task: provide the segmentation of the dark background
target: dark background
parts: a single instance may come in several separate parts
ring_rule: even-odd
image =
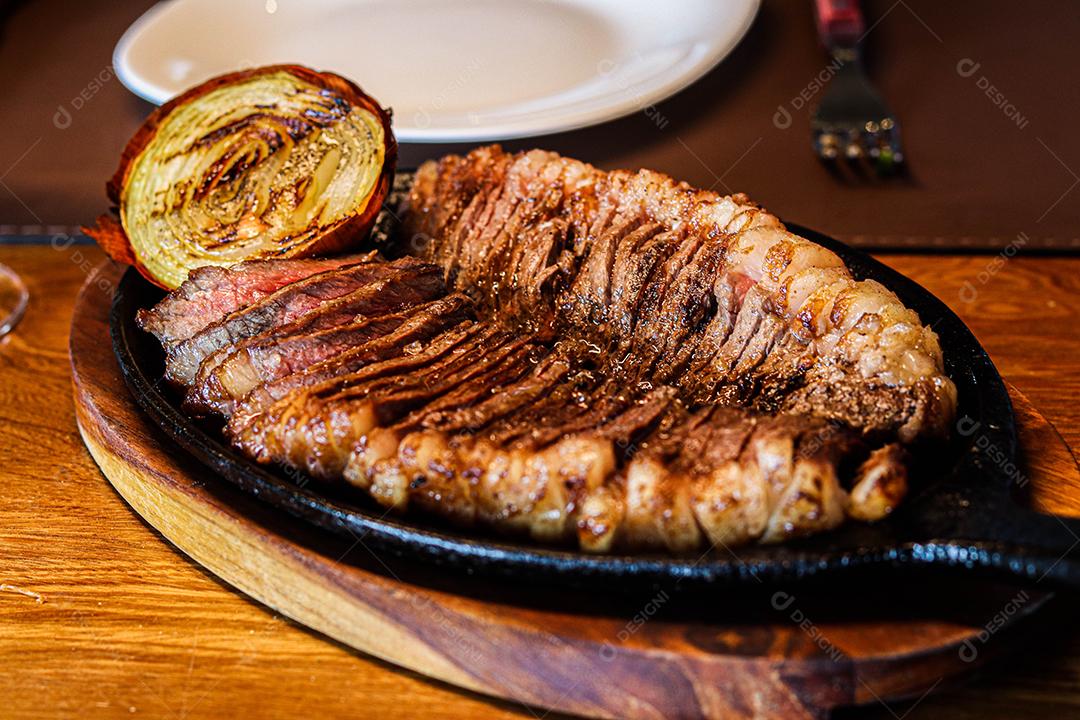
[[[570,154],[607,168],[652,167],[703,187],[744,192],[783,217],[859,244],[1004,245],[1023,232],[1031,248],[1046,242],[1080,248],[1080,136],[1074,128],[1080,105],[1080,5],[1070,0],[1033,3],[914,0],[866,2],[868,59],[871,75],[901,121],[910,177],[885,183],[847,184],[830,175],[809,152],[809,114],[820,93],[802,108],[796,99],[828,64],[816,38],[810,1],[766,1],[752,29],[734,53],[698,83],[645,113],[579,131],[509,143],[514,148],[539,146]],[[115,167],[122,146],[152,107],[127,91],[110,71],[111,53],[119,36],[151,3],[144,0],[101,2],[41,1],[0,4],[0,227],[0,233],[33,233],[88,222],[106,207],[102,186]],[[401,165],[407,165],[461,146],[404,145]],[[991,83],[1023,119],[1011,118],[979,86]],[[781,105],[792,114],[791,126],[780,130],[772,121]],[[101,87],[75,111],[73,101],[96,80]],[[956,68],[966,58],[980,65],[973,75],[964,78]]]

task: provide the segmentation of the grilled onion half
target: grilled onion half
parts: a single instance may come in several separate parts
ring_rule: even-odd
[[[86,230],[114,259],[134,265],[149,280],[168,289],[176,288],[193,268],[206,265],[230,265],[247,259],[300,257],[332,253],[362,240],[372,225],[390,187],[398,150],[390,126],[390,114],[356,85],[340,76],[291,65],[266,67],[219,76],[186,92],[154,111],[125,148],[118,171],[106,187],[116,212],[99,218],[97,226]]]

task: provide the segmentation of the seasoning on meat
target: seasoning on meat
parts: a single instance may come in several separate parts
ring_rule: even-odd
[[[487,527],[591,551],[658,549],[683,552],[722,543],[776,542],[827,530],[850,518],[870,522],[891,513],[907,491],[907,449],[946,436],[954,413],[955,388],[945,375],[936,334],[880,283],[855,280],[836,254],[787,232],[777,219],[744,198],[699,191],[652,171],[608,172],[544,151],[509,154],[494,146],[421,166],[404,208],[396,261],[373,258],[323,269],[257,262],[193,276],[142,320],[165,344],[170,379],[186,389],[189,410],[224,415],[228,439],[256,461],[281,464],[326,481],[347,481],[390,509],[433,513],[460,525]],[[259,291],[237,301],[237,287],[256,272]],[[173,309],[200,297],[198,321]]]

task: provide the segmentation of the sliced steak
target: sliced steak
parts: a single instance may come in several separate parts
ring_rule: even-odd
[[[175,385],[188,386],[194,379],[203,360],[215,351],[289,323],[318,308],[328,301],[346,295],[382,278],[400,277],[403,272],[421,272],[435,274],[437,270],[410,257],[387,263],[362,263],[317,274],[288,285],[252,304],[229,315],[169,349],[166,360],[166,378]]]
[[[346,265],[278,287],[254,283],[247,302],[216,296],[215,281],[228,294],[230,271],[197,275],[159,315],[207,300],[205,318],[172,343],[157,316],[143,322],[165,340],[170,380],[191,385],[188,406],[230,414],[225,433],[245,454],[332,481],[344,478],[390,509],[420,508],[464,525],[483,525],[549,542],[575,542],[588,551],[655,549],[699,552],[702,546],[777,541],[826,530],[849,517],[875,521],[891,511],[906,492],[905,444],[945,435],[955,398],[935,335],[886,288],[872,281],[856,281],[834,253],[785,231],[779,221],[742,197],[700,191],[648,170],[607,172],[542,150],[511,155],[494,146],[422,166],[403,209],[400,260]]]
[[[200,330],[234,312],[255,302],[287,285],[315,274],[353,264],[375,260],[375,251],[364,255],[312,260],[259,260],[243,262],[230,267],[206,266],[193,270],[181,286],[150,310],[138,310],[136,319],[140,328],[153,334],[167,347],[187,339]]]
[[[204,361],[199,380],[189,389],[184,405],[189,412],[200,414],[214,413],[230,416],[236,403],[257,387],[305,370],[318,363],[333,358],[358,346],[395,331],[407,318],[406,313],[394,313],[345,325],[298,335],[275,336],[246,344],[241,348],[230,353],[206,375],[204,371],[211,358]]]
[[[428,403],[464,383],[475,382],[484,387],[501,372],[523,372],[522,362],[527,359],[529,348],[518,340],[505,336],[492,339],[493,344],[482,343],[465,352],[448,354],[421,372],[369,378],[362,382],[354,380],[346,387],[334,393],[332,387],[318,387],[292,394],[268,409],[259,422],[257,431],[246,434],[241,442],[247,451],[257,446],[263,459],[287,464],[320,478],[340,476],[354,442],[374,428],[388,424],[410,410]]]
[[[352,347],[394,330],[420,304],[443,295],[443,283],[434,265],[418,269],[407,269],[378,279],[357,290],[330,301],[282,326],[274,324],[258,335],[224,347],[204,359],[186,397],[187,408],[193,412],[231,413],[230,403],[245,395],[257,385],[274,380],[346,351]]]
[[[406,431],[423,428],[462,433],[469,435],[475,434],[488,424],[531,405],[563,382],[573,368],[564,357],[553,353],[537,364],[528,376],[504,387],[493,389],[491,396],[471,406],[458,408],[452,411],[440,410],[411,415],[398,424],[401,430]]]
[[[469,304],[467,299],[459,295],[453,295],[435,302],[419,311],[391,333],[353,348],[334,358],[322,361],[304,370],[254,388],[235,407],[227,428],[228,433],[233,436],[241,432],[251,420],[262,415],[271,404],[295,391],[359,373],[364,375],[419,366],[452,350],[459,344],[484,332],[485,328],[466,320]]]

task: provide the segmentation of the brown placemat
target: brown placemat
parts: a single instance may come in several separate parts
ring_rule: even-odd
[[[767,0],[746,39],[718,68],[679,95],[621,120],[574,132],[507,143],[511,148],[545,147],[585,159],[604,167],[652,167],[702,187],[745,192],[780,216],[855,244],[875,249],[1001,251],[1014,246],[1022,233],[1029,251],[1075,250],[1080,240],[1080,138],[1069,120],[1080,112],[1080,87],[1070,70],[1080,65],[1080,13],[1072,0],[1046,1],[1022,10],[1008,0],[939,3],[932,0],[878,0],[864,3],[870,25],[867,52],[871,75],[901,120],[910,171],[904,178],[867,184],[842,182],[823,168],[810,151],[809,114],[830,71],[816,38],[810,1]],[[0,4],[0,82],[6,101],[0,105],[0,222],[13,226],[78,225],[107,209],[102,186],[114,169],[122,146],[150,108],[120,85],[110,66],[112,49],[123,30],[151,4],[145,0],[126,0],[94,5],[72,0],[42,0],[19,4]],[[403,166],[468,146],[412,145],[401,148]]]

